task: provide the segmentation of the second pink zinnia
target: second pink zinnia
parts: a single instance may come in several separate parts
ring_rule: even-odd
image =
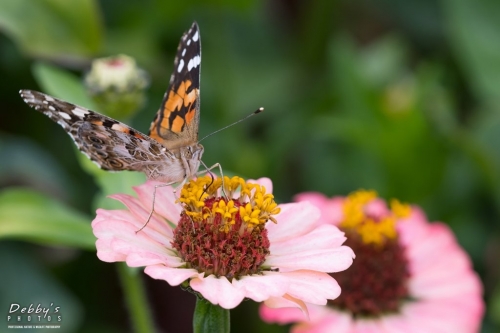
[[[349,238],[345,245],[351,246],[357,256],[354,264],[344,272],[332,274],[339,282],[343,292],[338,298],[328,302],[328,306],[311,306],[309,319],[293,309],[273,309],[263,306],[260,313],[267,322],[295,323],[291,332],[381,333],[390,332],[457,332],[470,333],[478,331],[484,309],[482,298],[482,287],[467,255],[458,245],[450,229],[442,223],[429,223],[424,214],[418,207],[411,207],[394,200],[388,205],[372,191],[358,191],[348,196],[330,199],[319,193],[303,193],[296,198],[301,202],[308,201],[319,207],[322,212],[321,223],[339,226]]]

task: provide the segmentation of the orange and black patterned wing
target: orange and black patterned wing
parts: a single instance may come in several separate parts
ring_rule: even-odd
[[[200,77],[201,45],[198,25],[195,21],[188,31],[184,33],[179,44],[174,64],[174,71],[170,79],[169,87],[164,97],[161,107],[151,125],[149,132],[149,136],[159,142],[170,150],[174,150],[197,142],[198,138],[200,95]]]

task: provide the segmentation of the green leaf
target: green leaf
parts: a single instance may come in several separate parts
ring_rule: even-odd
[[[95,250],[95,237],[93,236],[90,224],[91,218],[75,211],[39,193],[30,190],[22,189],[9,189],[0,192],[0,238],[8,238],[26,240],[41,244],[56,245],[61,245],[91,250]]]
[[[36,62],[32,67],[33,74],[41,88],[46,93],[62,99],[71,103],[91,109],[96,111],[96,108],[86,91],[81,79],[69,72],[48,64],[40,62]]]
[[[17,44],[24,52],[35,57],[64,60],[81,61],[99,52],[102,44],[102,30],[99,9],[95,0],[75,0],[71,1],[51,0],[40,0],[36,1],[26,0],[1,0],[0,5],[0,26]]]
[[[498,325],[500,325],[500,284],[497,283],[497,284],[491,296],[490,303],[489,301],[488,313],[490,318]]]
[[[443,2],[445,16],[447,20],[448,30],[450,37],[451,44],[455,51],[455,55],[459,61],[467,76],[466,82],[470,82],[472,89],[478,98],[487,101],[493,98],[497,101],[500,99],[500,86],[498,83],[498,77],[500,77],[500,43],[498,43],[498,37],[500,33],[500,2],[488,0],[478,0],[455,1],[449,0]]]
[[[16,179],[22,180],[22,184],[39,189],[43,188],[45,193],[60,197],[67,196],[70,191],[70,180],[66,172],[49,153],[34,142],[24,137],[5,134],[0,134],[0,175],[0,183],[5,184],[11,183]]]
[[[463,134],[460,142],[463,148],[473,159],[481,171],[482,176],[486,178],[486,183],[493,191],[498,211],[500,208],[500,176],[498,172],[500,165],[500,148],[497,143],[500,138],[500,133],[498,129],[500,126],[500,114],[495,106],[492,108],[484,108],[485,112],[480,113],[475,119],[471,131]]]
[[[221,307],[217,305],[214,305],[207,301],[203,299],[197,299],[193,320],[193,333],[209,333],[213,332],[222,333],[230,332],[230,311]]]

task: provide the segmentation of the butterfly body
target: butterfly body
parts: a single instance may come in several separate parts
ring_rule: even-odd
[[[75,142],[79,149],[104,170],[117,171],[127,170],[144,172],[148,178],[167,183],[179,182],[190,178],[196,174],[200,165],[204,148],[198,141],[199,111],[199,84],[201,49],[198,25],[194,23],[181,39],[174,63],[174,71],[170,79],[169,87],[164,97],[161,107],[151,125],[148,136],[118,121],[82,107],[69,103],[39,92],[30,90],[21,90],[20,95],[28,105],[43,113],[63,127]]]

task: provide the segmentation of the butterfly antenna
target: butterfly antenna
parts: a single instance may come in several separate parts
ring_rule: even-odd
[[[213,135],[241,122],[255,115],[264,111],[264,109],[265,108],[261,107],[259,108],[250,114],[243,118],[235,122],[217,130],[207,135],[198,141],[198,143]]]

